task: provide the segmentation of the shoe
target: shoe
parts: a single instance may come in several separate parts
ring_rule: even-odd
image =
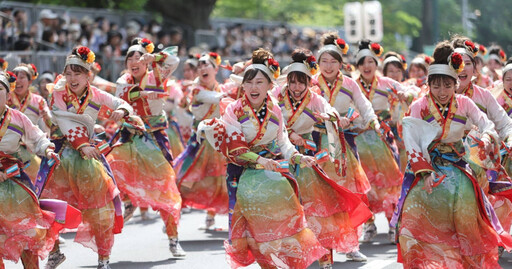
[[[207,230],[208,230],[214,226],[215,224],[215,218],[208,215],[207,216],[205,221],[206,229]]]
[[[59,251],[55,251],[55,252],[49,254],[49,256],[47,262],[45,266],[45,269],[54,269],[56,268],[66,260],[66,258],[64,254]]]
[[[102,261],[98,261],[98,264],[97,269],[111,269],[111,267],[109,265],[109,260],[106,260]]]
[[[390,228],[389,232],[388,233],[388,237],[389,241],[393,244],[396,244],[396,235],[395,230],[394,228]]]
[[[126,222],[133,217],[134,212],[136,209],[136,207],[130,202],[126,202],[124,206],[124,215],[123,213],[124,222]]]
[[[358,250],[346,254],[347,261],[348,260],[359,262],[362,262],[367,261],[367,257],[359,251]]]
[[[186,256],[186,252],[181,247],[177,238],[172,238],[171,240],[170,238],[169,247],[170,251],[174,258],[175,257],[184,257]]]
[[[498,254],[500,258],[503,254],[504,252],[504,247],[500,246],[498,248]]]
[[[62,237],[60,235],[58,239],[59,243],[60,245],[61,243],[61,245],[66,243],[66,240]]]
[[[363,242],[370,242],[377,234],[377,229],[374,223],[369,223],[371,224],[365,224],[364,227],[364,233]]]

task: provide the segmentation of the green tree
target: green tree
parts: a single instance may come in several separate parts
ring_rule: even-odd
[[[33,0],[23,1],[23,0],[19,2],[27,2],[37,4],[49,4],[65,6],[72,6],[92,8],[120,9],[127,10],[143,10],[146,5],[147,0],[84,0],[80,1],[70,0]]]

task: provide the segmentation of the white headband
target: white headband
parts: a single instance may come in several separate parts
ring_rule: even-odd
[[[275,80],[273,73],[271,71],[266,65],[262,64],[250,64],[246,69],[246,71],[253,69],[257,69],[262,71],[267,74],[269,78],[273,81]]]
[[[312,76],[311,72],[310,71],[306,66],[304,63],[294,62],[287,66],[283,69],[283,74],[287,75],[292,72],[300,72],[304,73],[310,77]]]
[[[207,53],[207,54],[202,55],[199,60],[200,61],[211,61],[209,62],[215,67],[219,66],[216,63],[216,59],[212,57]]]
[[[50,80],[48,81],[53,82],[54,80],[54,76],[52,74],[48,73],[45,73],[43,74],[39,77],[41,82],[43,80],[45,79]]]
[[[429,76],[438,74],[439,75],[446,75],[451,77],[457,80],[458,78],[458,76],[455,70],[450,66],[446,64],[433,64],[429,66],[428,71]]]
[[[369,49],[362,49],[360,50],[359,50],[356,56],[356,63],[357,63],[363,58],[369,56],[367,57],[372,57],[376,62],[378,66],[379,60],[379,58]]]
[[[459,54],[464,54],[468,56],[472,59],[474,60],[474,58],[473,53],[472,53],[465,48],[459,47],[458,47],[454,49],[454,52],[461,53]]]
[[[387,66],[385,65],[391,62],[397,62],[401,64],[402,66],[402,61],[398,58],[395,56],[391,56],[389,57],[388,57],[384,60],[383,65],[383,66]]]
[[[146,49],[141,45],[140,44],[136,44],[131,46],[130,46],[127,52],[127,55],[132,52],[136,51],[142,53],[140,54],[144,54],[147,53]]]
[[[318,58],[320,58],[322,54],[328,51],[332,51],[338,54],[339,54],[340,57],[343,57],[343,53],[341,49],[337,46],[336,45],[328,44],[329,45],[324,45],[318,52]]]
[[[0,82],[5,85],[2,85],[6,87],[7,92],[9,92],[10,88],[10,84],[8,79],[5,73],[0,73]]]
[[[90,64],[80,58],[78,57],[80,56],[71,55],[73,56],[68,56],[66,59],[65,68],[69,65],[78,65],[83,67],[87,69],[88,70],[90,70]]]
[[[508,64],[503,68],[502,73],[504,77],[505,73],[511,70],[512,70],[512,63],[509,64]]]
[[[34,75],[27,66],[18,66],[13,69],[13,72],[23,71],[24,72],[30,76],[29,80],[32,80],[33,75]]]
[[[489,54],[489,60],[493,59],[499,62],[499,63],[503,63],[502,62],[501,58],[497,55],[493,53],[494,54]]]
[[[188,59],[184,62],[187,64],[189,64],[195,67],[197,67],[199,62],[198,59],[192,58],[193,59]]]

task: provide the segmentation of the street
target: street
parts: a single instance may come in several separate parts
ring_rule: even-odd
[[[184,259],[174,259],[168,249],[168,240],[162,230],[163,222],[157,213],[150,211],[150,219],[142,222],[138,209],[134,217],[126,223],[122,234],[116,235],[115,242],[111,257],[111,268],[116,269],[176,268],[197,269],[203,268],[214,269],[229,268],[225,260],[225,253],[223,247],[223,242],[227,237],[227,215],[216,217],[216,226],[224,229],[221,231],[209,231],[199,230],[199,227],[204,226],[205,212],[194,210],[190,213],[183,213],[179,228],[180,240],[183,249],[188,253]],[[384,215],[378,214],[376,220],[377,227],[379,233],[373,243],[361,244],[361,252],[368,256],[368,262],[364,263],[354,262],[347,262],[344,254],[334,254],[334,268],[394,269],[403,267],[396,260],[396,246],[388,243],[387,236],[388,229]],[[59,268],[65,269],[82,268],[97,268],[97,255],[93,251],[73,242],[74,232],[61,235],[66,239],[66,243],[61,246],[61,251],[66,255],[67,259]],[[512,268],[512,253],[505,253],[499,263],[505,268]],[[7,261],[5,265],[7,269],[23,268],[21,262],[17,264]],[[260,268],[255,263],[247,268]],[[46,261],[42,261],[39,266],[43,269]],[[318,268],[318,264],[314,263],[309,268]]]

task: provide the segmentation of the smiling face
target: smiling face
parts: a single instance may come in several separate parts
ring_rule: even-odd
[[[370,81],[374,78],[376,70],[377,70],[377,64],[375,60],[371,57],[366,56],[362,62],[363,63],[357,66],[357,67],[362,76],[364,80],[369,82]]]
[[[321,74],[329,81],[333,81],[337,76],[342,66],[342,62],[333,57],[332,55],[327,52],[324,52],[320,57],[319,66]]]
[[[189,64],[185,64],[183,70],[183,76],[185,80],[194,80],[197,76],[197,68],[194,67]]]
[[[459,89],[463,90],[466,89],[471,82],[471,78],[476,75],[475,68],[473,62],[469,56],[465,54],[461,54],[465,65],[462,72],[459,73],[458,77],[460,82]]]
[[[401,82],[403,78],[403,69],[397,66],[401,64],[394,64],[398,62],[387,63],[385,70],[384,75],[390,78],[399,82]]]
[[[136,81],[140,81],[147,69],[147,64],[144,63],[139,61],[142,54],[139,52],[135,51],[133,54],[129,55],[126,59],[126,69],[127,67],[129,73],[134,77]]]
[[[512,71],[507,71],[503,76],[503,86],[506,91],[510,94],[512,94]]]
[[[217,73],[218,69],[218,68],[214,67],[212,63],[209,61],[200,61],[198,65],[198,70],[197,68],[200,84],[205,85],[210,85],[214,83],[216,78],[215,77]]]
[[[19,71],[15,73],[17,77],[16,82],[16,86],[14,92],[15,92],[17,96],[24,97],[28,92],[28,87],[30,86],[31,82],[28,75],[23,71]]]
[[[247,98],[249,102],[253,108],[259,108],[263,103],[267,96],[269,90],[271,89],[272,85],[271,81],[263,74],[261,70],[255,69],[256,74],[253,78],[244,80],[242,84],[243,89]],[[247,72],[245,76],[251,77]]]
[[[412,64],[409,70],[409,76],[412,78],[420,79],[421,78],[425,76],[426,76],[426,74],[424,70],[420,67],[414,64]]]
[[[309,81],[308,77],[304,73],[298,72],[291,72],[287,77],[288,89],[289,95],[296,101],[302,100],[306,94],[307,92],[307,85]]]
[[[66,79],[66,84],[69,89],[78,96],[81,96],[85,89],[86,89],[88,82],[88,71],[84,68],[80,66],[76,65],[67,65],[64,71],[64,75]]]
[[[429,84],[431,93],[436,101],[438,101],[441,105],[445,105],[449,103],[451,99],[455,92],[456,86],[456,80],[451,77],[444,75],[442,75],[432,80]]]

